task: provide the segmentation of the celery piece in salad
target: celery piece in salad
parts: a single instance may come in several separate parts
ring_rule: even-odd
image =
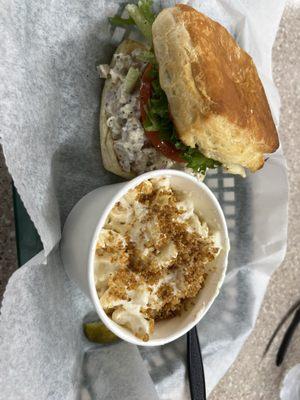
[[[151,42],[152,42],[152,24],[144,15],[137,5],[131,4],[126,5],[126,9],[128,12],[130,16],[134,21],[137,27],[145,37],[147,39]]]
[[[131,67],[130,67],[124,81],[124,89],[126,93],[131,93],[135,86],[140,76],[140,72],[137,68]]]
[[[136,56],[138,60],[148,63],[153,64],[157,64],[157,59],[156,61],[155,54],[151,51],[143,51]]]

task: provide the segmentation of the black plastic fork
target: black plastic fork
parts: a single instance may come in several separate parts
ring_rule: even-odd
[[[300,300],[298,300],[288,311],[281,320],[275,330],[268,343],[264,352],[263,357],[266,355],[274,340],[278,333],[281,328],[291,315],[293,315],[293,318],[284,335],[276,355],[276,365],[279,366],[281,365],[283,361],[294,333],[298,325],[300,325]]]
[[[189,381],[191,400],[206,400],[206,395],[205,378],[203,365],[202,358],[201,349],[196,327],[194,327],[188,332],[187,337],[187,362]]]

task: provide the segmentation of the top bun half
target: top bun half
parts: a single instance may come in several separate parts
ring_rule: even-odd
[[[264,155],[275,151],[279,145],[278,137],[266,96],[255,66],[250,56],[238,46],[234,39],[224,27],[189,6],[179,4],[172,8],[163,9],[155,20],[152,29],[155,54],[159,64],[160,83],[168,98],[170,109],[178,135],[185,144],[192,147],[197,146],[208,157],[215,159],[228,166],[234,164],[256,171],[264,165]]]

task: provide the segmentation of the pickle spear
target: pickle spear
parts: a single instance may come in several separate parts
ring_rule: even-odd
[[[110,331],[101,321],[97,321],[93,322],[83,323],[83,330],[85,335],[88,340],[95,343],[106,344],[113,343],[119,340],[120,340],[117,336]]]

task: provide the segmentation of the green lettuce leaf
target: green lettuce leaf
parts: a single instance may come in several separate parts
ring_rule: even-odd
[[[126,27],[131,25],[135,25],[135,24],[134,20],[130,17],[131,18],[123,18],[116,15],[117,16],[112,17],[108,17],[110,24],[114,26],[122,27]]]
[[[152,24],[156,17],[152,10],[153,0],[139,0],[137,5],[132,3],[127,4],[125,8],[129,14],[129,18],[123,18],[118,16],[110,17],[109,21],[113,26],[126,27],[130,25],[136,25],[140,31],[151,44],[152,42]]]
[[[205,173],[208,168],[211,169],[215,168],[221,165],[219,162],[205,156],[196,148],[187,147],[185,151],[183,153],[183,157],[187,162],[187,167],[191,168],[194,172],[201,173]]]
[[[138,3],[138,7],[141,12],[146,20],[152,25],[156,17],[152,10],[153,2],[152,0],[139,0]]]
[[[145,17],[143,13],[137,5],[133,4],[129,4],[125,7],[128,12],[130,16],[134,21],[137,27],[147,40],[151,43],[152,43],[152,22],[151,22]]]

